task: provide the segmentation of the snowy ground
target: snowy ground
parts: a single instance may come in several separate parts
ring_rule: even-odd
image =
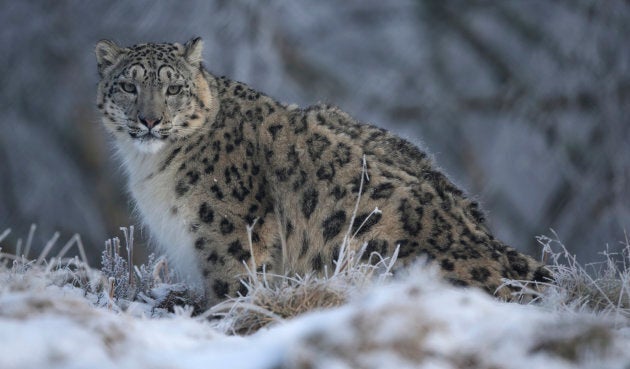
[[[4,264],[0,269],[0,369],[55,368],[370,368],[627,368],[630,361],[630,333],[627,322],[613,314],[599,315],[567,309],[499,302],[478,291],[457,289],[438,282],[430,271],[419,271],[398,280],[378,285],[353,297],[349,303],[341,307],[307,314],[263,329],[250,336],[243,337],[227,335],[218,331],[216,323],[191,317],[186,309],[176,309],[176,313],[152,314],[141,303],[121,313],[105,301],[98,302],[83,289],[58,282],[67,277],[32,263],[28,269]]]

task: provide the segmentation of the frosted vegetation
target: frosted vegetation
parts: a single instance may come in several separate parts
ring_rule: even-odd
[[[97,40],[110,37],[125,45],[146,41],[184,41],[197,34],[206,41],[204,60],[211,71],[244,81],[282,101],[306,105],[321,101],[335,104],[363,121],[385,126],[428,148],[452,177],[478,199],[488,211],[492,229],[501,240],[533,255],[539,251],[534,237],[554,228],[580,260],[595,261],[599,250],[609,244],[611,253],[621,250],[617,244],[630,224],[630,124],[630,48],[626,47],[630,26],[630,7],[625,0],[539,0],[517,1],[452,0],[278,1],[211,1],[159,2],[137,0],[132,2],[26,1],[4,2],[0,14],[0,39],[3,49],[0,125],[0,151],[0,227],[14,227],[11,246],[34,220],[40,227],[36,248],[45,243],[43,237],[59,230],[64,237],[80,232],[86,242],[88,259],[97,263],[102,240],[117,231],[119,224],[132,224],[121,179],[93,112],[97,73],[92,49]]]
[[[624,231],[630,223],[630,47],[630,6],[627,1],[569,0],[488,1],[478,0],[251,1],[247,0],[160,2],[141,0],[130,2],[3,2],[0,13],[0,42],[4,49],[0,92],[0,272],[0,368],[185,368],[208,367],[251,368],[622,368],[630,361],[630,243]],[[93,113],[96,68],[92,50],[97,39],[112,38],[125,45],[147,41],[185,41],[196,34],[206,41],[204,60],[209,71],[245,82],[285,102],[306,105],[322,101],[336,104],[362,121],[376,123],[425,146],[453,178],[484,204],[496,235],[522,251],[545,258],[554,276],[541,290],[520,281],[504,281],[524,287],[518,303],[499,302],[478,291],[457,289],[436,280],[436,271],[420,263],[409,274],[391,274],[396,259],[371,254],[374,264],[360,264],[361,249],[342,253],[336,267],[324,277],[255,273],[255,266],[242,279],[250,292],[204,311],[198,297],[179,281],[164,258],[146,253],[145,235],[130,228],[119,232],[118,224],[132,224],[121,178]],[[101,247],[103,239],[115,233],[120,234]]]
[[[626,242],[622,255],[602,254],[603,263],[581,266],[558,240],[545,237],[538,238],[550,262],[553,278],[541,291],[515,280],[506,283],[523,285],[520,304],[497,301],[479,290],[457,289],[438,280],[438,271],[420,262],[407,273],[390,274],[396,257],[383,259],[373,253],[376,263],[361,264],[361,250],[341,252],[335,268],[326,277],[282,275],[250,272],[242,277],[250,292],[204,311],[198,308],[198,298],[177,281],[164,259],[150,256],[145,264],[136,267],[128,262],[133,249],[133,229],[122,229],[124,242],[116,238],[106,241],[100,270],[85,263],[82,240],[76,235],[63,245],[55,234],[42,249],[55,257],[29,257],[35,228],[31,232],[17,247],[21,254],[0,253],[0,365],[3,369],[26,368],[149,368],[158,367],[181,368],[218,367],[243,368],[534,368],[622,368],[630,359],[629,268],[630,243]],[[5,247],[9,230],[0,234],[0,247]]]

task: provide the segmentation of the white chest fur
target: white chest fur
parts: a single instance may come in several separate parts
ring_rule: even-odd
[[[203,289],[201,273],[193,246],[193,240],[187,229],[188,225],[185,220],[187,212],[184,204],[177,204],[174,194],[175,180],[173,166],[160,171],[159,165],[163,162],[166,149],[154,154],[148,153],[141,153],[132,148],[122,155],[129,180],[129,189],[134,200],[137,212],[140,216],[144,225],[149,228],[152,243],[158,246],[159,250],[166,254],[170,264],[181,278],[194,288]],[[176,213],[172,209],[177,209]]]

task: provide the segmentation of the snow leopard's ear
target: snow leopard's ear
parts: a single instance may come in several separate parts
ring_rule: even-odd
[[[124,49],[120,47],[112,41],[108,40],[101,40],[96,44],[95,51],[98,68],[99,75],[103,77],[106,71],[117,62],[122,55]]]
[[[191,64],[197,66],[201,64],[202,58],[203,45],[203,41],[200,37],[196,37],[188,41],[184,46],[184,50],[183,55],[187,62]]]

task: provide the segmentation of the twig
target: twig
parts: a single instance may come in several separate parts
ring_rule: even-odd
[[[11,229],[10,228],[6,229],[1,235],[0,233],[0,242],[11,233]]]
[[[57,241],[59,237],[59,232],[55,232],[52,238],[48,241],[40,255],[37,260],[36,265],[41,265],[42,261],[43,262],[50,251],[53,248]]]
[[[31,224],[28,235],[27,240],[25,247],[24,254],[25,257],[28,258],[32,244],[33,239],[36,228],[37,228],[35,224]]]
[[[115,278],[113,277],[109,277],[108,279],[109,291],[108,298],[109,296],[108,305],[108,309],[110,309],[112,308],[112,304],[114,297],[114,288]]]
[[[362,169],[360,181],[359,190],[357,198],[350,222],[346,233],[344,236],[337,260],[335,262],[335,270],[333,273],[333,275],[340,273],[344,265],[343,261],[345,258],[346,248],[349,247],[349,243],[351,239],[350,235],[352,231],[352,227],[354,223],[359,206],[363,190],[364,182],[365,179],[370,179],[367,175],[367,166],[366,157],[367,156],[363,155],[362,160]]]
[[[252,224],[246,226],[249,245],[251,257],[251,267],[254,272],[257,270],[257,265],[255,259],[253,247],[253,243],[252,236],[253,229],[259,218],[255,218]]]
[[[125,227],[120,227],[120,230],[123,232],[125,239],[127,254],[128,266],[129,282],[129,286],[132,287],[135,285],[135,277],[133,273],[133,239],[134,225],[130,225],[129,230]]]

